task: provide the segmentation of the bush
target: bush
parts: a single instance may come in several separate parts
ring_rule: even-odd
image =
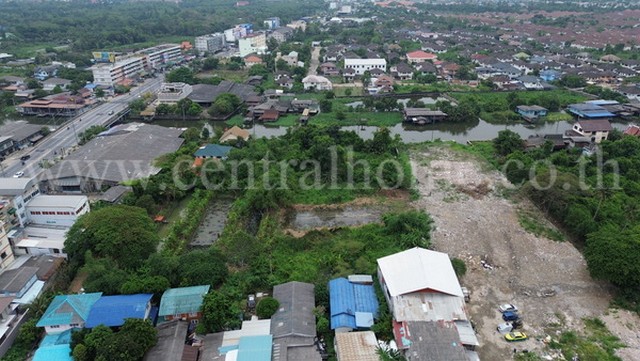
[[[271,317],[277,310],[279,306],[279,302],[275,299],[271,297],[266,297],[261,299],[258,303],[256,307],[256,312],[257,316],[261,319],[267,319]]]
[[[452,258],[451,261],[453,267],[456,274],[459,279],[463,277],[466,273],[467,270],[466,265],[464,261],[458,258]]]

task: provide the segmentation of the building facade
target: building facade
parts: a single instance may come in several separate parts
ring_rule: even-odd
[[[178,83],[163,83],[160,90],[157,95],[157,99],[159,103],[173,104],[187,97],[192,91],[191,85],[184,83],[176,82]]]
[[[199,52],[204,53],[214,53],[220,51],[226,47],[226,39],[225,34],[221,33],[216,33],[200,36],[195,38],[195,47]]]
[[[356,75],[363,75],[366,71],[370,71],[374,69],[379,69],[386,73],[387,63],[385,59],[344,59],[344,65],[345,69],[353,69]]]
[[[240,56],[244,57],[252,53],[260,54],[264,54],[267,50],[266,35],[263,33],[255,33],[257,34],[252,34],[238,41],[239,47]]]
[[[14,255],[6,233],[4,221],[0,221],[0,270],[6,269],[14,260]]]
[[[31,223],[43,225],[50,225],[71,227],[74,224],[78,217],[90,211],[89,203],[87,197],[83,195],[62,196],[56,195],[41,195],[36,197],[26,206],[29,219]]]

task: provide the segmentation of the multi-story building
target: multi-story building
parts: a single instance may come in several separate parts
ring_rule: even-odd
[[[163,83],[159,92],[157,95],[157,99],[159,103],[165,103],[169,104],[176,103],[180,100],[186,98],[192,91],[192,86],[188,84],[178,82],[176,83]]]
[[[248,32],[248,31],[246,27],[238,26],[233,27],[235,28],[231,28],[224,31],[225,39],[226,43],[234,43],[243,38],[247,36]]]
[[[90,211],[88,199],[85,195],[72,195],[68,196],[56,195],[40,195],[33,198],[26,207],[27,211],[27,215],[31,223],[45,225],[65,226],[69,227],[74,224],[78,217]]]
[[[127,79],[133,78],[137,76],[145,69],[144,64],[145,64],[143,56],[133,56],[123,59],[119,59],[114,63],[95,64],[91,69],[93,74],[95,84],[106,86],[113,86]]]
[[[251,34],[244,38],[239,40],[239,46],[240,56],[243,57],[253,53],[259,54],[263,54],[267,51],[266,35],[263,33],[255,33]]]
[[[5,226],[4,222],[0,220],[0,270],[6,269],[14,260],[14,255],[8,238],[6,233]]]
[[[364,74],[364,72],[373,70],[374,69],[379,69],[386,73],[386,66],[387,64],[385,59],[372,58],[368,59],[344,59],[344,65],[345,69],[353,69],[356,75],[360,75]]]
[[[221,50],[225,48],[226,44],[226,36],[222,33],[216,33],[200,36],[195,38],[195,47],[199,52],[204,53],[214,53]]]
[[[3,206],[0,210],[0,221],[3,217],[8,229],[15,227],[24,227],[29,221],[28,214],[26,210],[26,205],[32,198],[40,193],[38,186],[37,179],[33,178],[0,178],[0,206]]]
[[[132,54],[124,56],[116,57],[114,63],[103,63],[94,65],[91,69],[94,77],[94,83],[105,86],[113,86],[126,80],[135,78],[141,75],[145,71],[153,71],[161,68],[167,65],[171,65],[178,61],[181,54],[181,46],[178,44],[163,44],[155,47],[144,49]]]

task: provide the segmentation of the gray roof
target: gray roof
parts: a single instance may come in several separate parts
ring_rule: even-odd
[[[188,325],[186,321],[175,320],[173,321],[165,322],[156,327],[157,332],[157,343],[145,354],[144,361],[171,361],[180,360],[183,352]]]
[[[153,165],[154,160],[160,156],[177,150],[184,140],[178,137],[182,134],[183,129],[163,127],[154,125],[137,123],[131,123],[115,127],[97,137],[86,144],[44,173],[42,179],[47,180],[59,180],[64,178],[81,177],[97,180],[103,180],[116,182],[147,177],[156,173],[160,170]]]
[[[0,292],[7,293],[17,293],[22,290],[25,286],[33,277],[37,275],[39,268],[35,267],[23,267],[25,266],[15,269],[5,270],[0,276]]]
[[[117,201],[126,193],[132,191],[132,187],[119,185],[111,187],[106,191],[101,194],[100,199],[101,200],[111,203],[115,203]]]
[[[9,196],[20,195],[24,193],[28,188],[32,186],[36,183],[34,178],[12,178],[0,178],[0,195]]]
[[[212,103],[220,94],[227,93],[231,93],[236,95],[244,101],[246,101],[249,97],[257,95],[253,86],[245,84],[241,84],[229,81],[223,80],[220,84],[216,85],[204,84],[196,84],[192,86],[192,91],[188,98],[193,101],[199,103]]]
[[[410,334],[412,343],[410,347],[406,352],[409,359],[416,359],[418,356],[420,360],[429,361],[467,361],[465,350],[460,341],[459,335],[454,323],[450,322],[407,322],[407,327]]]
[[[314,285],[312,284],[294,281],[275,286],[273,293],[273,297],[279,301],[280,306],[276,313],[272,316],[271,329],[271,333],[274,339],[287,336],[316,337],[316,330],[315,317],[312,312],[315,307],[315,302]]]
[[[40,132],[43,126],[42,125],[30,124],[25,121],[14,121],[0,126],[0,133],[4,136],[10,136],[16,142],[22,142],[26,140],[36,134]]]

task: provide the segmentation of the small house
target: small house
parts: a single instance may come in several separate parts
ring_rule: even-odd
[[[93,305],[101,298],[102,294],[100,291],[99,293],[92,293],[65,295],[58,295],[52,300],[47,309],[36,325],[38,327],[44,327],[47,334],[51,334],[63,332],[73,328],[83,328]]]
[[[339,70],[335,64],[336,63],[330,62],[325,62],[320,65],[318,69],[319,69],[320,73],[321,73],[328,76],[335,76],[339,75]]]
[[[447,114],[439,110],[432,110],[425,108],[405,108],[403,111],[403,115],[404,121],[418,125],[432,124],[446,119]]]
[[[607,139],[610,131],[613,129],[609,120],[605,119],[590,119],[588,120],[580,120],[576,122],[572,128],[572,132],[573,131],[581,136],[590,138],[592,142],[599,143],[603,140]]]
[[[323,91],[332,89],[332,83],[326,78],[322,76],[313,75],[309,75],[302,80],[303,86],[305,90],[314,90]]]
[[[258,119],[259,121],[266,122],[276,122],[279,118],[280,114],[278,110],[276,109],[266,109]]]
[[[432,53],[430,53],[420,50],[415,50],[417,51],[410,52],[406,54],[406,58],[409,63],[422,63],[428,61],[432,61],[437,60],[437,55]]]
[[[246,141],[249,139],[250,135],[249,131],[242,129],[237,126],[233,126],[233,127],[225,131],[219,140],[220,143],[223,143],[240,139]]]
[[[529,106],[527,105],[521,105],[516,107],[516,112],[522,116],[526,120],[534,120],[546,116],[548,111],[546,108],[536,105]]]
[[[131,318],[144,320],[149,319],[151,311],[151,302],[152,294],[133,294],[131,295],[121,295],[103,296],[93,304],[85,323],[85,328],[93,328],[100,325],[104,325],[110,327],[118,327],[124,325],[126,319]]]
[[[337,332],[349,332],[356,329],[370,329],[378,315],[378,303],[372,283],[365,284],[351,281],[345,278],[337,278],[330,281],[328,285],[329,289],[330,301],[331,329]]]
[[[262,59],[258,56],[254,54],[248,54],[244,59],[244,63],[247,68],[249,68],[255,65],[259,64],[263,64],[263,63]]]
[[[233,148],[229,146],[220,145],[216,144],[208,144],[199,148],[194,154],[195,158],[200,158],[207,159],[211,158],[222,159],[222,160],[226,159],[228,154]]]

